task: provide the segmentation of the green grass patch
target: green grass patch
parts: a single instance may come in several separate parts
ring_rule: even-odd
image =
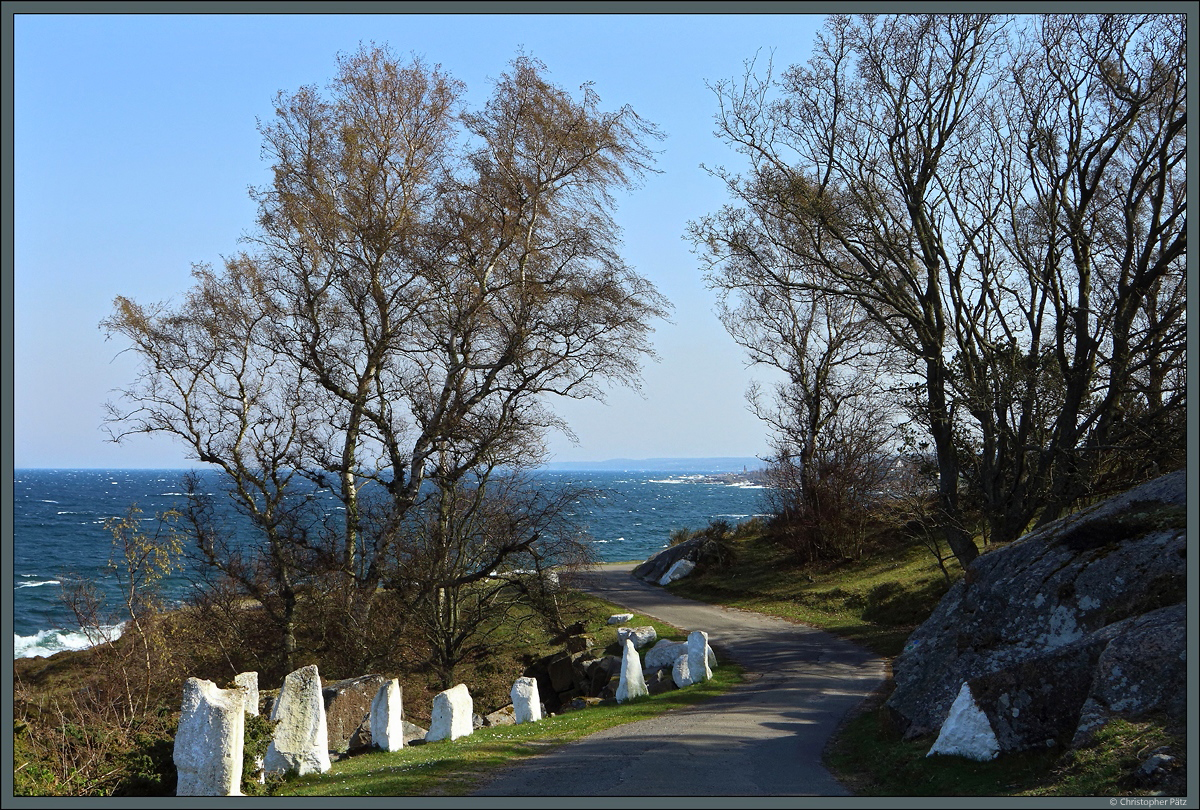
[[[455,740],[408,747],[401,751],[368,753],[336,762],[329,772],[288,779],[273,791],[274,795],[319,796],[462,796],[473,792],[499,768],[602,730],[649,718],[723,694],[741,681],[742,670],[734,664],[718,666],[711,681],[618,705],[602,705],[560,714],[535,723],[479,729],[469,736]]]
[[[759,535],[737,540],[735,565],[704,570],[666,586],[671,592],[696,600],[736,607],[819,627],[856,642],[885,657],[899,654],[909,634],[926,618],[949,587],[932,554],[917,542],[897,543],[878,550],[858,561],[798,566],[787,550]]]
[[[904,742],[888,725],[886,709],[868,712],[848,722],[826,751],[826,764],[858,795],[891,796],[1103,796],[1186,795],[1186,740],[1181,732],[1172,732],[1156,721],[1134,723],[1117,719],[1098,731],[1090,745],[1065,753],[1060,749],[1010,753],[986,763],[955,756],[925,756],[935,740],[934,734]],[[1162,749],[1175,758],[1164,779],[1139,784],[1136,770],[1151,752]]]

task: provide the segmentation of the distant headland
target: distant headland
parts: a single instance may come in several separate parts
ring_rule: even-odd
[[[543,469],[554,471],[604,471],[708,473],[754,471],[765,467],[765,462],[756,457],[709,457],[705,458],[666,458],[632,459],[622,458],[599,461],[574,461],[550,462],[543,465]]]

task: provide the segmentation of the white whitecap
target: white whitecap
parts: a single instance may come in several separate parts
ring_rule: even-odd
[[[61,584],[59,580],[49,580],[45,581],[25,582],[16,584],[15,588],[20,588],[35,587],[45,585],[56,585]]]
[[[79,630],[54,629],[41,631],[31,636],[22,636],[14,633],[14,658],[26,658],[40,656],[48,656],[67,650],[84,650],[106,640],[114,640],[120,637],[124,625],[99,627],[90,634]]]

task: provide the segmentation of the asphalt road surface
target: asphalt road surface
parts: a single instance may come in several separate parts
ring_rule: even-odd
[[[843,796],[849,794],[821,764],[821,751],[843,717],[883,682],[886,664],[866,650],[821,631],[758,614],[685,600],[630,576],[633,564],[606,565],[587,575],[584,589],[635,612],[648,615],[687,630],[705,630],[719,661],[733,659],[746,670],[746,680],[725,695],[651,719],[604,730],[502,770],[474,794],[484,796]]]

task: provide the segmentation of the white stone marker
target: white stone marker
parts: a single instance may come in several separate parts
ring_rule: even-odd
[[[608,625],[619,624],[629,621],[634,618],[634,614],[630,613],[624,613],[620,614],[614,614],[610,616],[607,622]]]
[[[173,759],[178,771],[177,796],[241,796],[241,788],[245,717],[243,693],[241,689],[221,690],[211,681],[194,678],[185,680],[180,720],[174,743]]]
[[[452,740],[472,734],[473,729],[473,701],[465,684],[459,684],[434,696],[430,728],[425,737],[427,743],[444,739]]]
[[[242,689],[245,695],[245,705],[244,709],[247,714],[255,716],[259,715],[259,706],[260,698],[258,684],[258,674],[255,670],[238,674],[234,679],[236,687]]]
[[[647,688],[642,670],[640,657],[631,638],[625,638],[619,681],[615,696],[617,702],[622,703],[649,693]]]
[[[273,737],[264,759],[265,772],[295,772],[301,775],[313,772],[325,772],[331,768],[328,749],[328,736],[321,682],[316,665],[310,665],[287,675],[269,719],[276,724]]]
[[[511,688],[510,695],[514,709],[515,722],[518,724],[530,722],[536,722],[542,719],[539,692],[536,679],[532,677],[521,677],[516,680]]]
[[[693,631],[688,635],[687,650],[689,674],[692,683],[699,683],[711,679],[712,673],[708,660],[708,652],[707,633],[703,631]]]
[[[397,679],[392,679],[380,687],[371,703],[369,724],[373,745],[385,751],[396,751],[404,747],[402,708],[402,689]]]
[[[963,682],[962,686],[941,729],[938,737],[926,756],[937,754],[956,755],[979,761],[987,761],[997,758],[1000,746],[986,714],[976,704],[967,682]]]
[[[658,585],[664,586],[678,579],[680,579],[690,574],[695,569],[695,563],[685,559],[680,559],[674,563],[660,579]]]
[[[690,673],[688,660],[688,656],[685,652],[677,657],[672,667],[672,677],[675,684],[679,689],[691,685]]]

